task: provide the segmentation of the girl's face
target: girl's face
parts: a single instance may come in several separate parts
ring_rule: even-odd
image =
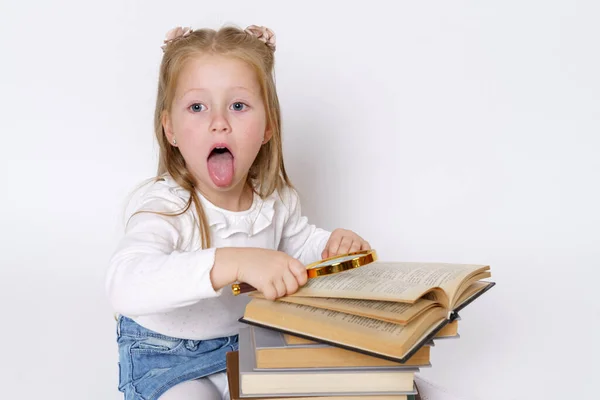
[[[163,115],[163,126],[170,143],[175,139],[176,144],[184,158],[188,169],[196,179],[198,187],[205,194],[235,190],[241,194],[249,170],[263,144],[270,139],[271,133],[267,129],[266,114],[258,82],[255,73],[249,65],[238,59],[215,55],[205,55],[189,60],[180,74],[170,112]]]

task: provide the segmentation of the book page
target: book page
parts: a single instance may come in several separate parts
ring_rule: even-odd
[[[411,279],[416,280],[420,284],[428,286],[437,286],[442,288],[448,298],[453,298],[461,283],[473,275],[475,275],[482,271],[489,269],[488,266],[477,265],[457,264],[436,263],[434,264],[417,264],[417,268],[410,272]]]
[[[435,307],[423,313],[412,322],[405,326],[354,315],[302,305],[259,299],[254,298],[247,306],[244,319],[271,327],[285,330],[292,334],[296,333],[308,336],[316,340],[320,339],[393,357],[400,358],[416,343],[423,333],[445,320],[446,312],[442,307]]]
[[[488,267],[477,265],[430,263],[379,262],[378,261],[362,267],[333,275],[309,279],[306,285],[291,296],[312,297],[329,297],[395,301],[413,303],[424,294],[433,288],[439,287],[449,291],[445,299],[439,299],[444,305],[448,307],[448,299],[461,281],[474,272]]]
[[[413,304],[385,301],[333,298],[292,297],[286,296],[277,300],[280,301],[308,305],[313,307],[338,311],[404,325],[426,310],[432,307],[439,306],[438,302],[424,299],[419,299]]]
[[[453,294],[452,298],[450,300],[450,305],[452,309],[457,308],[457,302],[463,295],[464,291],[468,290],[471,286],[474,283],[490,277],[491,277],[491,274],[488,270],[483,272],[478,272],[473,274],[467,279],[463,280]]]
[[[484,282],[476,282],[471,284],[461,295],[456,302],[455,307],[457,307],[467,300],[475,294],[484,289],[488,286],[488,282],[482,281]]]
[[[312,344],[316,344],[317,342],[288,334],[284,334],[284,339],[287,345],[299,345]]]
[[[435,338],[441,338],[456,337],[458,334],[458,322],[459,321],[455,320],[453,322],[449,323],[445,326],[436,334]]]

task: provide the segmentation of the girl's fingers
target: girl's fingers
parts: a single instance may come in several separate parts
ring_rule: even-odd
[[[336,230],[329,239],[321,255],[323,259],[332,257],[343,254],[364,250],[371,250],[370,244],[359,236],[350,231]]]
[[[262,292],[263,296],[268,300],[275,300],[277,297],[277,290],[274,284],[272,283],[268,283],[263,287]]]
[[[286,285],[282,277],[274,280],[274,285],[276,290],[277,296],[276,298],[279,298],[285,296],[286,292]]]
[[[362,248],[362,241],[356,240],[354,241],[353,241],[351,246],[349,250],[349,252],[356,252],[361,250]]]
[[[285,285],[286,289],[286,293],[287,295],[295,293],[298,289],[299,285],[298,282],[296,278],[292,272],[288,270],[284,273],[283,277],[283,281]]]
[[[335,239],[331,240],[329,244],[327,249],[327,253],[328,253],[326,258],[335,256],[335,255],[339,254],[338,251],[340,247],[341,243],[341,239],[333,238]]]
[[[350,252],[351,247],[353,243],[353,241],[352,237],[346,236],[342,238],[339,247],[335,255],[344,254],[346,254]]]
[[[306,268],[299,260],[295,259],[293,259],[290,264],[290,270],[293,275],[300,286],[306,284],[307,280],[307,273]]]

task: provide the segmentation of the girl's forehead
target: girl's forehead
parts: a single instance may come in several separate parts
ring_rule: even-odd
[[[180,87],[184,87],[197,86],[205,88],[217,88],[224,87],[228,88],[237,87],[242,87],[250,90],[254,90],[258,89],[258,81],[253,68],[247,63],[237,58],[218,55],[208,54],[194,57],[188,60],[181,71],[178,81]]]

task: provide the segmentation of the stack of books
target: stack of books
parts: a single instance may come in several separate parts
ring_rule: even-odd
[[[458,337],[459,311],[493,286],[494,282],[484,281],[492,275],[489,266],[433,263],[394,263],[377,261],[363,267],[333,275],[312,279],[295,294],[273,301],[265,300],[257,291],[251,294],[252,298],[240,320],[247,325],[240,330],[238,351],[227,354],[227,368],[231,399],[294,399],[298,400],[339,399],[411,400],[419,398],[414,376],[422,368],[431,367],[430,356],[432,348],[438,339]]]

